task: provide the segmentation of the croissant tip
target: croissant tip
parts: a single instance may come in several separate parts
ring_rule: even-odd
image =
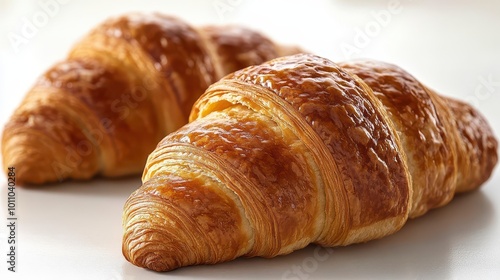
[[[178,259],[172,258],[176,255],[174,250],[169,250],[156,246],[152,246],[146,242],[140,242],[138,241],[144,237],[143,233],[139,234],[131,230],[125,230],[124,237],[122,243],[122,253],[127,261],[137,266],[159,272],[171,271],[179,267],[180,263]]]
[[[158,258],[154,258],[156,259],[149,260],[145,263],[145,267],[152,270],[159,272],[161,272],[173,270],[174,269],[169,268],[168,265]]]
[[[156,251],[143,253],[132,257],[127,252],[127,248],[123,247],[123,254],[128,261],[137,266],[149,269],[154,271],[161,272],[175,270],[178,266],[172,266],[173,260],[167,260]]]
[[[9,169],[13,167],[16,175],[16,185],[37,184],[43,184],[59,180],[57,179],[59,178],[52,176],[55,173],[51,169],[51,165],[47,163],[47,159],[46,155],[29,153],[14,155],[10,155],[4,151],[3,155],[4,155],[4,173],[8,175]]]
[[[61,182],[67,179],[88,179],[94,175],[97,171],[98,165],[93,165],[91,161],[93,153],[87,158],[75,151],[60,145],[60,142],[55,142],[52,138],[32,132],[21,131],[17,131],[9,136],[4,136],[2,144],[3,170],[8,173],[8,168],[15,167],[16,181],[19,185],[39,185],[51,183]]]
[[[33,150],[29,151],[26,149],[27,152],[21,154],[3,153],[4,160],[3,165],[5,174],[9,173],[9,167],[14,167],[16,178],[16,184],[25,187],[35,187],[52,183],[61,182],[70,178],[69,176],[73,175],[74,169],[70,169],[69,165],[64,165],[64,161],[62,162],[49,153],[35,152]]]

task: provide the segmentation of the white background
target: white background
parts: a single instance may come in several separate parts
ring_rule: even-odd
[[[389,0],[260,1],[240,0],[176,1],[126,1],[122,0],[94,1],[67,0],[43,23],[43,9],[38,1],[0,0],[0,126],[4,124],[38,76],[55,62],[63,59],[71,46],[91,28],[108,17],[130,11],[155,11],[178,16],[194,24],[216,24],[239,23],[260,30],[280,42],[297,44],[308,50],[336,61],[357,57],[366,57],[398,64],[439,92],[472,102],[485,115],[499,136],[500,129],[500,1],[400,0],[396,9],[389,9]],[[0,178],[0,279],[194,279],[202,278],[221,279],[307,279],[342,278],[477,279],[500,279],[500,175],[498,169],[480,191],[458,197],[449,205],[408,223],[400,232],[381,240],[327,251],[313,247],[270,260],[258,258],[238,260],[220,265],[189,267],[166,273],[156,273],[130,265],[121,255],[121,213],[124,202],[130,193],[141,185],[138,178],[115,180],[96,179],[90,182],[68,183],[31,189],[17,188],[18,258],[17,273],[7,272],[7,211],[7,184],[3,174]],[[21,45],[14,47],[9,38],[16,34],[21,36],[25,20],[32,22],[38,14],[38,29]],[[347,46],[355,53],[345,52]]]

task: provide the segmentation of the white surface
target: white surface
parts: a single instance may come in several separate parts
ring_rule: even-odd
[[[24,17],[30,19],[43,9],[36,1],[0,0],[0,122],[2,126],[36,78],[53,63],[64,58],[71,45],[91,28],[107,17],[129,11],[156,11],[176,15],[192,23],[241,23],[261,30],[278,41],[298,44],[311,51],[337,61],[347,58],[340,46],[350,44],[360,49],[353,57],[368,57],[398,64],[438,91],[474,103],[486,116],[496,132],[500,133],[500,16],[500,3],[496,1],[451,1],[399,0],[400,8],[377,30],[374,15],[388,8],[389,0],[363,1],[279,1],[222,0],[208,1],[87,1],[65,0],[56,13],[16,53],[9,40],[10,33],[20,34]],[[123,203],[131,192],[140,185],[140,180],[133,178],[109,181],[100,179],[89,182],[67,183],[36,189],[17,188],[18,258],[17,273],[8,273],[6,264],[7,244],[7,201],[6,180],[0,176],[0,279],[196,279],[200,278],[223,279],[314,279],[336,278],[485,279],[500,279],[500,205],[500,173],[498,169],[480,191],[458,197],[449,205],[408,223],[400,232],[380,240],[333,250],[329,252],[312,247],[274,259],[241,259],[220,265],[190,267],[167,273],[156,273],[130,265],[121,255],[121,215]],[[356,45],[356,29],[372,28],[369,39]],[[230,9],[218,14],[213,5]],[[490,86],[483,85],[485,80],[490,82]]]

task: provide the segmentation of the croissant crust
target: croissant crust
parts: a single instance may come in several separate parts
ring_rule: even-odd
[[[398,231],[408,219],[422,215],[431,209],[447,204],[455,193],[476,189],[489,177],[497,160],[497,142],[485,120],[476,110],[461,102],[438,95],[399,67],[377,61],[355,61],[336,64],[319,56],[301,54],[277,59],[230,74],[210,87],[195,103],[190,115],[190,123],[165,137],[149,157],[143,175],[143,185],[131,195],[124,207],[123,224],[123,253],[128,260],[136,265],[159,271],[165,271],[188,265],[217,263],[243,256],[271,257],[288,253],[314,243],[324,246],[340,246],[377,239]]]
[[[11,166],[16,167],[17,182],[36,184],[73,179],[88,179],[98,174],[108,177],[138,174],[143,170],[147,157],[163,137],[186,123],[193,103],[211,84],[230,72],[283,55],[297,53],[297,48],[278,45],[260,33],[240,26],[210,26],[194,27],[176,18],[155,13],[149,14],[132,13],[105,21],[95,28],[74,46],[65,60],[56,64],[39,78],[5,126],[2,139],[3,166],[5,171]]]

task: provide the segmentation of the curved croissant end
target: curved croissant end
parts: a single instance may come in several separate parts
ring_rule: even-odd
[[[273,58],[298,51],[298,49],[278,45],[257,32],[238,26],[215,27],[211,26],[195,28],[178,19],[158,14],[130,14],[103,22],[75,45],[65,61],[58,63],[41,76],[25,98],[4,129],[2,150],[4,169],[14,165],[19,172],[17,177],[20,182],[40,184],[68,179],[87,179],[97,174],[109,177],[141,173],[147,156],[164,136],[185,124],[194,101],[203,93],[208,86],[226,74],[251,65],[258,64]]]
[[[467,105],[438,95],[401,69],[393,65],[371,61],[344,62],[338,65],[317,56],[301,54],[277,59],[233,73],[211,86],[195,104],[190,116],[191,122],[163,139],[148,159],[143,175],[143,186],[131,195],[125,205],[123,251],[126,258],[136,265],[159,271],[171,270],[182,266],[223,262],[242,256],[274,257],[315,243],[325,246],[336,246],[368,241],[394,233],[402,227],[408,218],[422,215],[431,209],[447,204],[456,192],[475,189],[489,177],[497,160],[497,143],[484,118]],[[468,171],[474,164],[474,173]]]

